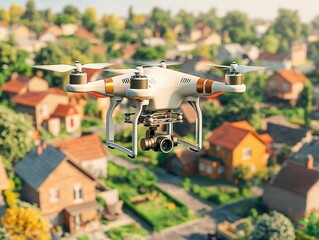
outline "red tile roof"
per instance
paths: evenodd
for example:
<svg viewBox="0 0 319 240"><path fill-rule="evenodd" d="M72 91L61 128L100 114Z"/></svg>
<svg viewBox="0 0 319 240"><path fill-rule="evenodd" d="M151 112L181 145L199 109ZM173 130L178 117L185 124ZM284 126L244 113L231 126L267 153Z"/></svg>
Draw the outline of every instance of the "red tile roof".
<svg viewBox="0 0 319 240"><path fill-rule="evenodd" d="M48 93L46 92L26 92L28 93L23 93L25 94L15 96L12 100L15 103L27 106L31 106L33 107L37 105L46 97Z"/></svg>
<svg viewBox="0 0 319 240"><path fill-rule="evenodd" d="M90 41L98 41L97 37L91 32L90 32L85 28L81 26L80 26L76 32L75 35L78 37L85 38L89 40Z"/></svg>
<svg viewBox="0 0 319 240"><path fill-rule="evenodd" d="M308 81L307 77L300 73L292 69L290 70L282 70L278 71L278 74L284 79L290 83L306 83L304 82Z"/></svg>
<svg viewBox="0 0 319 240"><path fill-rule="evenodd" d="M78 113L75 108L74 106L68 104L68 105L63 104L59 104L55 110L52 115L54 117L65 117L71 115L78 114Z"/></svg>
<svg viewBox="0 0 319 240"><path fill-rule="evenodd" d="M314 169L310 169L293 161L286 161L282 168L270 184L272 186L296 193L301 195L306 196L308 192L319 180L319 171Z"/></svg>
<svg viewBox="0 0 319 240"><path fill-rule="evenodd" d="M54 94L65 95L65 91L62 90L57 88L51 88L47 91L37 92L27 92L23 94L15 96L12 100L15 104L16 103L27 106L31 106L33 107L37 105L49 94Z"/></svg>
<svg viewBox="0 0 319 240"><path fill-rule="evenodd" d="M0 155L0 191L7 189L9 186L8 178L6 172L5 168L2 161L2 157Z"/></svg>
<svg viewBox="0 0 319 240"><path fill-rule="evenodd" d="M12 93L19 93L19 91L23 89L27 84L23 82L17 81L9 81L4 84L3 85L1 89L3 90L1 91Z"/></svg>
<svg viewBox="0 0 319 240"><path fill-rule="evenodd" d="M287 54L281 53L283 54L275 54L267 52L264 52L259 55L258 60L262 60L275 61L283 61L289 59L289 55Z"/></svg>
<svg viewBox="0 0 319 240"><path fill-rule="evenodd" d="M89 135L76 138L72 139L62 140L56 141L53 143L53 147L54 146L61 149L62 150L79 162L90 160L93 160L99 158L108 156L101 141L98 136L99 135L94 134L90 135Z"/></svg>
<svg viewBox="0 0 319 240"><path fill-rule="evenodd" d="M254 135L255 137L266 145L267 145L267 142L263 141L266 140L260 136L247 121L239 121L237 122L224 122L220 127L213 131L208 139L208 140L211 144L218 145L222 146L229 149L233 149L250 133Z"/></svg>

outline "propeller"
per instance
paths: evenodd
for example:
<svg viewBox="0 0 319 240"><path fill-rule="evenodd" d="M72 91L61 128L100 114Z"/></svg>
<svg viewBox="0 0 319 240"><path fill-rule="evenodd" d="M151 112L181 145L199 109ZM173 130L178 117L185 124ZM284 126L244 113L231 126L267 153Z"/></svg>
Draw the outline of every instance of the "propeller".
<svg viewBox="0 0 319 240"><path fill-rule="evenodd" d="M122 74L133 73L138 73L140 72L136 69L104 69L104 71L118 73Z"/></svg>
<svg viewBox="0 0 319 240"><path fill-rule="evenodd" d="M137 63L142 65L144 67L150 67L157 66L166 68L166 66L170 66L179 65L183 63L176 61L161 61L159 62L155 60L151 60L153 61L137 61Z"/></svg>
<svg viewBox="0 0 319 240"><path fill-rule="evenodd" d="M80 72L82 72L82 68L95 69L101 69L115 64L111 63L91 63L82 65L81 62L77 61L73 64L75 65L60 64L52 65L36 65L31 67L35 68L53 71L57 72L61 72L61 73L70 71L75 69Z"/></svg>
<svg viewBox="0 0 319 240"><path fill-rule="evenodd" d="M231 66L224 65L212 64L207 64L207 65L223 70L229 70L231 72L239 72L243 73L267 69L267 67L257 66L249 66L239 65L235 62L233 62L229 65Z"/></svg>

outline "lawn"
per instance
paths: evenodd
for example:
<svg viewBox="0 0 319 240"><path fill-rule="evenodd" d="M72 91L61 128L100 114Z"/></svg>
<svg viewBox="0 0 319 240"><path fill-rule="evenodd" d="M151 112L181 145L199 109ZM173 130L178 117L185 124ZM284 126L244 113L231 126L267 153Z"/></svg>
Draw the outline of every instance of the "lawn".
<svg viewBox="0 0 319 240"><path fill-rule="evenodd" d="M106 234L111 240L117 240L136 239L140 239L136 237L143 237L148 235L148 233L136 223L131 223L133 224L126 225L119 227L110 229Z"/></svg>
<svg viewBox="0 0 319 240"><path fill-rule="evenodd" d="M254 208L257 212L259 216L260 215L266 212L266 209L262 202L262 198L258 197L260 198L251 198L246 200L242 202L237 203L233 205L227 206L226 209L236 215L240 217L245 218L251 215L252 208L253 210Z"/></svg>
<svg viewBox="0 0 319 240"><path fill-rule="evenodd" d="M156 231L188 221L197 218L192 214L191 214L187 206L183 203L173 197L166 192L159 188L154 184L145 185L149 179L143 179L137 176L136 181L130 181L130 171L149 171L145 170L133 170L129 171L126 169L110 162L108 168L109 175L108 179L104 179L104 181L109 187L118 189L121 198L129 208L151 226L152 229ZM143 183L140 187L138 182Z"/></svg>

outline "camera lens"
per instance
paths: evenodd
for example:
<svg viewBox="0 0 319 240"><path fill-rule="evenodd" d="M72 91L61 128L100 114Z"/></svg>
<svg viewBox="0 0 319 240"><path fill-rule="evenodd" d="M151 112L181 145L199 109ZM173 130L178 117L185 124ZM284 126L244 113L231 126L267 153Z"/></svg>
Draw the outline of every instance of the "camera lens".
<svg viewBox="0 0 319 240"><path fill-rule="evenodd" d="M162 152L167 153L171 151L174 145L172 140L169 138L162 138L159 143L159 148Z"/></svg>

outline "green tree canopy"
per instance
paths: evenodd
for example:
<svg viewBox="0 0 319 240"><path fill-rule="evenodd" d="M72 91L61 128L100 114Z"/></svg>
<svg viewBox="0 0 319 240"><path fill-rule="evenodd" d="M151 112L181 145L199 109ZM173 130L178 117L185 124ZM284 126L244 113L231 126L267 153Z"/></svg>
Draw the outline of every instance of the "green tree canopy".
<svg viewBox="0 0 319 240"><path fill-rule="evenodd" d="M17 163L25 154L31 150L34 145L32 137L32 133L34 130L32 119L27 115L19 113L16 113L9 109L3 106L0 106L0 145L1 153L5 159L12 165Z"/></svg>
<svg viewBox="0 0 319 240"><path fill-rule="evenodd" d="M141 46L143 47L138 48L134 55L133 54L133 59L142 60L150 60L161 59L165 59L166 53L166 48L163 46L157 46L153 48L154 47L145 46Z"/></svg>
<svg viewBox="0 0 319 240"><path fill-rule="evenodd" d="M243 43L251 39L253 34L251 26L248 18L246 14L236 10L235 11L231 11L227 13L225 17L222 20L222 31L223 33L227 32L229 37L230 38L232 42L236 42Z"/></svg>
<svg viewBox="0 0 319 240"><path fill-rule="evenodd" d="M280 42L278 38L274 35L268 34L262 40L262 47L264 51L272 53L276 53L279 47Z"/></svg>
<svg viewBox="0 0 319 240"><path fill-rule="evenodd" d="M155 185L157 179L155 175L155 174L148 170L144 169L136 169L128 172L127 178L130 184L134 187L149 187Z"/></svg>
<svg viewBox="0 0 319 240"><path fill-rule="evenodd" d="M299 222L303 227L303 232L311 236L313 236L317 238L318 240L319 236L319 216L318 214L313 212L314 213L311 213L309 217L302 218Z"/></svg>
<svg viewBox="0 0 319 240"><path fill-rule="evenodd" d="M94 32L97 26L97 16L96 9L91 7L90 7L86 9L82 16L82 23L88 30Z"/></svg>
<svg viewBox="0 0 319 240"><path fill-rule="evenodd" d="M280 41L280 45L281 45L285 48L287 48L285 45L288 45L288 51L290 49L289 48L294 41L300 39L301 35L302 27L301 21L297 10L283 9L279 9L278 11L278 15L273 24L271 27L270 31L273 31L276 36L279 36Z"/></svg>
<svg viewBox="0 0 319 240"><path fill-rule="evenodd" d="M6 81L7 81L11 74L14 69L14 66L17 60L17 52L12 46L5 42L0 42L0 86Z"/></svg>
<svg viewBox="0 0 319 240"><path fill-rule="evenodd" d="M275 211L273 211L269 213L271 214L263 214L257 221L255 225L255 227L250 237L255 240L280 240L285 239L294 240L295 238L294 227L290 220L282 214Z"/></svg>

